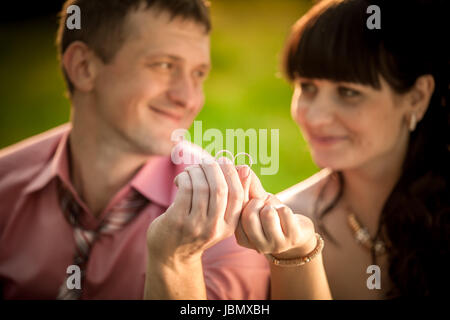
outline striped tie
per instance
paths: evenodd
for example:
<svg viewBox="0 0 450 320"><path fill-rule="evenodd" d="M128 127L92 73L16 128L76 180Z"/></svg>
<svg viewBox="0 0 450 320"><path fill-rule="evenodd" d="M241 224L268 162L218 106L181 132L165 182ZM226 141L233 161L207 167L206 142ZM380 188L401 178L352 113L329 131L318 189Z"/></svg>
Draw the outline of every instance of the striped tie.
<svg viewBox="0 0 450 320"><path fill-rule="evenodd" d="M102 234L112 233L120 229L133 219L148 203L147 199L134 189L131 189L127 196L109 211L105 218L96 230L87 230L82 227L79 220L80 216L83 211L82 207L77 202L70 191L63 186L62 182L58 182L58 194L61 208L67 219L73 227L76 246L76 251L73 264L78 266L81 271L81 289L68 289L67 277L60 287L57 299L62 300L75 300L81 297L86 264L92 247L97 238Z"/></svg>

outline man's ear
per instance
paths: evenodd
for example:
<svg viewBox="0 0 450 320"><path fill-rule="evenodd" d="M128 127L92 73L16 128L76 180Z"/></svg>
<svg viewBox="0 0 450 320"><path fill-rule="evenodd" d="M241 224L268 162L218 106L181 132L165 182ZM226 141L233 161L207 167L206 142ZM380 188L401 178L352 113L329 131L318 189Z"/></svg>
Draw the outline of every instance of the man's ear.
<svg viewBox="0 0 450 320"><path fill-rule="evenodd" d="M410 112L415 114L417 121L420 121L423 117L429 105L431 97L434 91L435 86L435 82L433 76L429 74L421 76L417 78L415 83L409 93L409 100Z"/></svg>
<svg viewBox="0 0 450 320"><path fill-rule="evenodd" d="M67 75L76 90L83 92L88 92L93 89L95 80L97 73L96 57L92 50L84 43L80 41L72 42L65 51L62 57L62 64Z"/></svg>

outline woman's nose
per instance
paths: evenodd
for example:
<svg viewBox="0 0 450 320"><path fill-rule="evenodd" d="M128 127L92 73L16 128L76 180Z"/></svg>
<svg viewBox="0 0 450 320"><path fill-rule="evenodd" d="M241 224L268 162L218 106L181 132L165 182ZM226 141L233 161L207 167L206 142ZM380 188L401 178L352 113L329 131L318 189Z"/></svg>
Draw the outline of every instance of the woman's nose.
<svg viewBox="0 0 450 320"><path fill-rule="evenodd" d="M318 95L312 100L304 103L303 109L305 122L309 124L309 126L313 127L317 127L330 124L333 120L333 116L332 103L329 99L327 99L325 95Z"/></svg>

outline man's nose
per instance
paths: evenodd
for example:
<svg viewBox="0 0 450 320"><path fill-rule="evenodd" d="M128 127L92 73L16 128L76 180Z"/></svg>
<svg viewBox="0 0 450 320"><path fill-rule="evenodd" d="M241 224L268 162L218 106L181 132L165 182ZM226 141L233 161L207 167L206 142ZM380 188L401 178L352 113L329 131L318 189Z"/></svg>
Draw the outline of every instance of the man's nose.
<svg viewBox="0 0 450 320"><path fill-rule="evenodd" d="M173 78L168 91L168 96L171 101L175 104L180 107L187 108L191 108L195 105L196 95L196 89L192 79L188 75L180 74Z"/></svg>

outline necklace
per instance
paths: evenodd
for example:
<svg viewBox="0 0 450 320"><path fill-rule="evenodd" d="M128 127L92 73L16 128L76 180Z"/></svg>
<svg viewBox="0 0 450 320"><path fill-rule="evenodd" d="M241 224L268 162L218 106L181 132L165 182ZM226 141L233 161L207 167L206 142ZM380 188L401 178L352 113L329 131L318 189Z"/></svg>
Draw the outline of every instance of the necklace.
<svg viewBox="0 0 450 320"><path fill-rule="evenodd" d="M358 244L362 245L365 248L370 251L376 253L374 254L378 256L384 254L386 251L386 247L385 242L378 238L378 236L371 238L369 233L366 227L362 226L360 222L356 218L355 214L350 212L348 215L348 223Z"/></svg>

